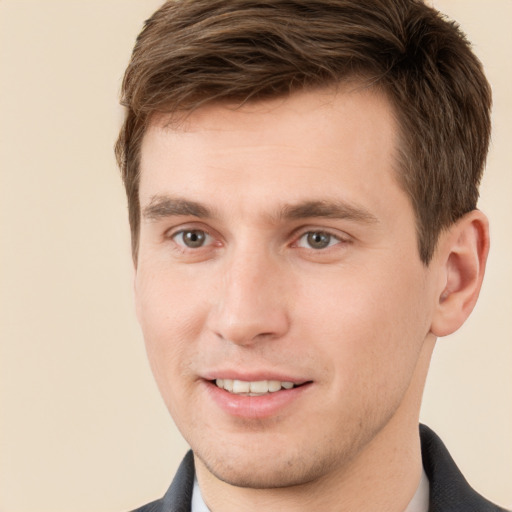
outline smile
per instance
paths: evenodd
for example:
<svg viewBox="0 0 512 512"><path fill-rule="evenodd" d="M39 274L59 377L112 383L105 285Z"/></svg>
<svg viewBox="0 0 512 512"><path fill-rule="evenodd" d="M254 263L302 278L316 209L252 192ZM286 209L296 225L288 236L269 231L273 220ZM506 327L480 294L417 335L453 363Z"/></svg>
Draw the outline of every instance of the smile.
<svg viewBox="0 0 512 512"><path fill-rule="evenodd" d="M269 380L253 381L245 381L233 379L216 379L215 382L216 386L233 394L247 396L260 396L279 391L283 389L288 390L295 387L294 383L286 381Z"/></svg>

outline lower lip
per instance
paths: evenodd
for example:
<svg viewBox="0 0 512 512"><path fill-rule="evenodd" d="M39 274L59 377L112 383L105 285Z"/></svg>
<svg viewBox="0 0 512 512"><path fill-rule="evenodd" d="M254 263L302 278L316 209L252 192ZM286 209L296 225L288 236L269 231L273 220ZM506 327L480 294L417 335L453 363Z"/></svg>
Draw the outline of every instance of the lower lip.
<svg viewBox="0 0 512 512"><path fill-rule="evenodd" d="M276 416L299 399L310 387L312 383L307 383L297 387L287 390L283 389L279 391L265 394L260 396L252 396L236 395L218 387L213 382L205 381L208 392L215 403L225 412L236 417L251 419L261 419Z"/></svg>

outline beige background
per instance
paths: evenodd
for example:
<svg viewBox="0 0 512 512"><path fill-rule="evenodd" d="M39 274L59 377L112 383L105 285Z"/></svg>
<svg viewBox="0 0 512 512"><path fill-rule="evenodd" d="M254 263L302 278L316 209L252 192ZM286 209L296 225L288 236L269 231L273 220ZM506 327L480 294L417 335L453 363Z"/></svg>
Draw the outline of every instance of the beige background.
<svg viewBox="0 0 512 512"><path fill-rule="evenodd" d="M146 363L142 340L133 315L128 232L124 197L112 150L122 113L116 103L121 77L141 22L160 4L160 0L0 0L0 332L0 512L39 512L124 511L163 494L186 447L164 410ZM442 436L470 482L489 497L503 505L512 506L512 154L511 149L512 97L512 58L512 0L438 0L436 5L462 23L486 67L495 92L493 147L483 188L481 206L491 219L493 246L481 300L468 324L457 334L439 342L427 387L422 418Z"/></svg>

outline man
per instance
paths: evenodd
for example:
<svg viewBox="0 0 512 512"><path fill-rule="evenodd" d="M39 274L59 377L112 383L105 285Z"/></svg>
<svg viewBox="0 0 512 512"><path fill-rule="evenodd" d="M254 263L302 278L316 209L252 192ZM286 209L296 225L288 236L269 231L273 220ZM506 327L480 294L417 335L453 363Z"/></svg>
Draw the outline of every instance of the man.
<svg viewBox="0 0 512 512"><path fill-rule="evenodd" d="M421 2L409 0L308 0L260 2L245 0L184 0L167 2L150 18L139 37L123 85L123 103L128 110L116 149L129 201L137 311L153 373L171 415L191 448L166 496L139 511L319 510L352 511L500 510L469 488L435 433L418 425L422 392L436 339L458 330L473 309L481 287L489 244L488 223L475 205L490 134L490 89L479 63L459 29Z"/></svg>

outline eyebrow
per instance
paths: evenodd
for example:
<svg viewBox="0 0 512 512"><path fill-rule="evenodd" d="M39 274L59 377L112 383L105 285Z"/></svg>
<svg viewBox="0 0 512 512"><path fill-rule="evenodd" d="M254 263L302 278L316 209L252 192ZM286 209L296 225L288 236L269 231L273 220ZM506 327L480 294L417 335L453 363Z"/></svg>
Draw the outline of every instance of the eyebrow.
<svg viewBox="0 0 512 512"><path fill-rule="evenodd" d="M285 205L280 208L277 214L270 217L276 221L283 220L297 220L309 218L322 218L343 219L370 224L378 223L377 217L363 207L354 205L344 201L314 200ZM144 218L155 221L163 218L175 216L192 216L200 218L210 218L214 217L212 210L206 206L198 202L182 198L163 195L157 195L152 197L148 205L143 208L142 213Z"/></svg>
<svg viewBox="0 0 512 512"><path fill-rule="evenodd" d="M278 216L280 218L295 220L307 218L322 218L343 219L370 224L378 223L378 218L365 208L348 203L344 201L333 201L322 200L318 201L308 201L293 205L285 205L281 210Z"/></svg>
<svg viewBox="0 0 512 512"><path fill-rule="evenodd" d="M148 205L143 208L142 213L143 218L156 221L163 218L175 216L192 216L202 218L212 218L212 213L209 208L199 203L185 199L167 196L157 195L152 197Z"/></svg>

